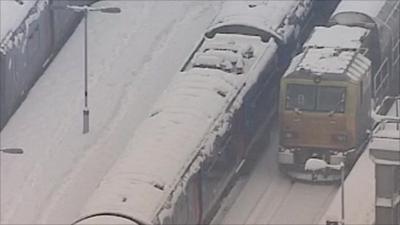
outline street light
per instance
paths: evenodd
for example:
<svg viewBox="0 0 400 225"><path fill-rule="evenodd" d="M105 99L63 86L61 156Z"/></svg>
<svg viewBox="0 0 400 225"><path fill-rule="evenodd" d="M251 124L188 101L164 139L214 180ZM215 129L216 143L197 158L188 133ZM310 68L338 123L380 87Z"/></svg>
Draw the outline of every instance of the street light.
<svg viewBox="0 0 400 225"><path fill-rule="evenodd" d="M341 161L339 165L331 165L326 162L326 161L319 159L315 158L311 158L306 161L305 166L305 170L308 171L313 171L313 172L324 169L328 168L341 171L341 224L344 225L344 219L345 215L344 208L345 210L344 203L344 175L345 177L344 163L342 162Z"/></svg>
<svg viewBox="0 0 400 225"><path fill-rule="evenodd" d="M115 14L121 12L121 9L116 7L100 7L96 8L88 6L74 6L68 5L67 8L76 12L80 12L84 13L84 62L85 66L84 81L84 99L83 120L83 134L85 134L89 132L89 117L88 96L88 68L87 57L88 53L87 46L87 28L88 12L98 12Z"/></svg>
<svg viewBox="0 0 400 225"><path fill-rule="evenodd" d="M22 154L23 152L24 151L20 148L3 148L5 149L0 149L0 153L1 152L12 154Z"/></svg>

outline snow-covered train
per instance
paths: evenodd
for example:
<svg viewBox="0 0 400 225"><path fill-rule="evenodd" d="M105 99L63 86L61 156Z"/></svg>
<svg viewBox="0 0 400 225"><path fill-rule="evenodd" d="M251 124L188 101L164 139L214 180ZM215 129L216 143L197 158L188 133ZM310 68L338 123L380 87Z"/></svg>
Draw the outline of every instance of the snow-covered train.
<svg viewBox="0 0 400 225"><path fill-rule="evenodd" d="M207 31L205 36L158 101L149 117L144 120L127 148L103 179L88 201L79 218L74 224L203 224L210 220L218 207L220 199L245 161L257 134L267 127L277 110L279 81L284 70L289 64L288 58L293 54L298 41L305 31L310 32L314 20L322 18L333 11L334 1L318 1L306 0L272 1L231 1L225 2L219 15Z"/></svg>
<svg viewBox="0 0 400 225"><path fill-rule="evenodd" d="M78 24L82 16L69 10L52 10L52 8L63 8L69 5L81 5L91 3L97 0L82 0L80 1L68 0L61 1L57 0L1 0L0 38L0 130L4 127L7 121L16 110L25 98L30 89L46 68L59 50L71 34Z"/></svg>
<svg viewBox="0 0 400 225"><path fill-rule="evenodd" d="M332 181L340 179L340 171L327 168L317 173L304 171L305 162L310 158L317 158L325 160L329 164L338 165L343 162L347 171L351 168L369 137L369 133L373 125L371 114L386 96L394 96L398 94L400 86L399 57L400 1L361 1L345 0L340 3L330 19L330 27L317 27L303 47L302 53L296 56L281 81L280 100L280 145L278 160L283 171L292 177L305 180Z"/></svg>

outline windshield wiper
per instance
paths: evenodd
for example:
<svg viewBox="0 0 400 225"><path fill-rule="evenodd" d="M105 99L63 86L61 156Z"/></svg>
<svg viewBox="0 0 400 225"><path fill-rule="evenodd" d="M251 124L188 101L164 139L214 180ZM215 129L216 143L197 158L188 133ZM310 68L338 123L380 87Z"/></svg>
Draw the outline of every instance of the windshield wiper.
<svg viewBox="0 0 400 225"><path fill-rule="evenodd" d="M338 107L339 106L344 103L344 98L342 97L335 105L333 108L333 109L330 110L328 115L331 116L333 116L335 113Z"/></svg>

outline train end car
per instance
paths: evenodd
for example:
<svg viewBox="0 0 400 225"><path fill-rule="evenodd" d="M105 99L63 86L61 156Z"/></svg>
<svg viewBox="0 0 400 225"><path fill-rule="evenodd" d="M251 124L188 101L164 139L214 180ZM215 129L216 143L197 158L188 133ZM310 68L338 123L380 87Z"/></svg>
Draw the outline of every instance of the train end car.
<svg viewBox="0 0 400 225"><path fill-rule="evenodd" d="M317 27L304 47L302 53L294 59L290 68L281 81L280 112L280 147L278 158L281 169L292 178L304 180L325 181L334 181L340 179L339 172L328 168L317 173L304 171L304 163L311 158L320 158L331 164L336 165L343 162L347 171L351 168L369 137L368 132L374 126L371 117L372 111L389 95L397 95L400 87L399 75L399 45L400 1L347 1L341 2L331 17L328 27ZM340 69L336 67L344 69L341 73L337 73Z"/></svg>
<svg viewBox="0 0 400 225"><path fill-rule="evenodd" d="M340 172L329 168L319 173L308 173L304 168L306 161L310 158L320 158L332 165L338 165L343 162L348 165L350 161L355 159L358 152L358 147L366 138L370 122L370 116L368 112L370 107L370 91L371 61L365 56L366 52L363 47L364 41L369 36L369 31L362 28L355 29L339 25L328 28L319 27L306 44L303 53L297 56L281 81L280 106L280 147L278 155L278 160L281 168L292 178L303 180L317 180L321 182L327 182L340 180ZM335 36L340 33L347 34L337 39L331 39L326 37Z"/></svg>

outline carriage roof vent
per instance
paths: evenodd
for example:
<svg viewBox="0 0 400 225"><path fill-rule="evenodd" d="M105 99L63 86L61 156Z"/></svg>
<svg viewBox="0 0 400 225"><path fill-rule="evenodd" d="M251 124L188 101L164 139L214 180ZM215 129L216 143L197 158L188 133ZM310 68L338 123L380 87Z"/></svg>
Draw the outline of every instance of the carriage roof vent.
<svg viewBox="0 0 400 225"><path fill-rule="evenodd" d="M233 51L228 50L216 49L211 49L207 48L204 52L196 53L193 63L193 67L208 68L215 69L219 69L229 73L242 74L244 69L244 65L245 65L242 54L237 53ZM251 55L251 53L246 53Z"/></svg>

